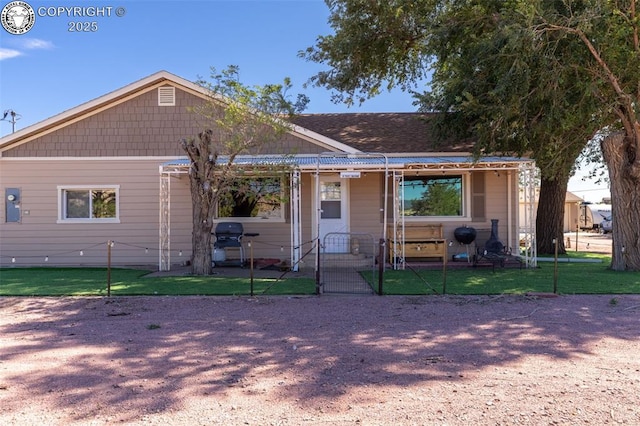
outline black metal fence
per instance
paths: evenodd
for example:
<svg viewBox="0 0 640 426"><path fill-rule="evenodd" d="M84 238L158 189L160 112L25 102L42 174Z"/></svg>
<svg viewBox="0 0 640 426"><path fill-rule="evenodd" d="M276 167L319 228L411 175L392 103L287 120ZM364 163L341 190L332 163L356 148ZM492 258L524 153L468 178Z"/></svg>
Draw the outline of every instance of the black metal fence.
<svg viewBox="0 0 640 426"><path fill-rule="evenodd" d="M372 235L359 233L336 233L328 233L322 240L319 263L319 288L321 293L364 294L373 294L378 281L377 257L378 243Z"/></svg>

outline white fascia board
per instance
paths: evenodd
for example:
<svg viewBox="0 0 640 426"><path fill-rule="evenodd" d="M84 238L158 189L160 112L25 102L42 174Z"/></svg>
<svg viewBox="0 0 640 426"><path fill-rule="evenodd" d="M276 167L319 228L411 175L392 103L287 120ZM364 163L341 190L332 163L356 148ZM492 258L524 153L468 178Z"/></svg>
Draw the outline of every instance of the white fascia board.
<svg viewBox="0 0 640 426"><path fill-rule="evenodd" d="M333 148L341 152L354 154L363 152L350 146L315 132L297 125L292 125L292 132L296 135L303 137L313 142L317 142L322 144L330 148Z"/></svg>

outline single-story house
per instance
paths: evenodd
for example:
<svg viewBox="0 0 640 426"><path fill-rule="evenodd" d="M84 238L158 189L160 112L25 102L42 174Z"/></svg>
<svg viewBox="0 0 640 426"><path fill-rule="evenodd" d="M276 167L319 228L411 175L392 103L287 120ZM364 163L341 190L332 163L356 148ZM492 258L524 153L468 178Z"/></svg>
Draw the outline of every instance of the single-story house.
<svg viewBox="0 0 640 426"><path fill-rule="evenodd" d="M209 93L198 85L170 73L162 71L0 139L0 189L4 200L0 215L0 267L36 265L105 265L109 251L112 266L153 265L164 271L191 258L192 212L188 175L189 162L179 140L197 135L202 129L190 108L206 100ZM375 242L396 236L393 244L401 243L423 224L439 231L432 236L445 242L433 254L444 259L462 250L454 238L454 229L465 226L488 231L494 221L502 244L517 249L523 227L530 233L532 224L519 223L519 190L523 181L532 183L535 165L530 159L494 155L473 160L468 143L436 145L429 133L429 114L413 113L302 114L274 151L237 158L238 166L287 157L292 169L274 190L287 194L280 203L270 203L240 216L233 216L236 209L219 207L216 221L243 223L244 232L257 233L252 249L256 258L277 258L297 267L305 254L325 250L333 250L322 241L329 233L353 233L372 236Z"/></svg>

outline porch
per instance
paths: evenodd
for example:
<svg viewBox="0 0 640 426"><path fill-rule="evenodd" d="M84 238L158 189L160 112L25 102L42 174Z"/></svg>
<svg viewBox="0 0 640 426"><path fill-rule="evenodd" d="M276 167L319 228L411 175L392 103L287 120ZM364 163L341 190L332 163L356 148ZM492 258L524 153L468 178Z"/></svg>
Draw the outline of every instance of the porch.
<svg viewBox="0 0 640 426"><path fill-rule="evenodd" d="M474 217L482 209L483 217L490 216L494 210L500 215L505 246L518 247L521 240L526 242L524 266L535 266L534 203L526 194L535 194L535 164L530 160L511 157L485 157L477 160L463 155L439 156L392 156L362 153L358 154L327 153L318 155L282 156L253 156L237 157L235 164L248 170L264 164L282 163L289 165L287 217L277 226L287 232L288 236L280 235L277 244L264 237L257 237L254 242L261 257L279 257L284 253L293 271L311 267L318 269L318 257L324 251L332 252L331 248L322 246L323 237L330 232L352 232L369 234L376 240L388 241L389 234L397 235L401 244L408 238L408 223L444 223L443 238L446 244L445 256L449 261L457 249L452 230L468 223L481 229L488 228L488 219ZM457 176L460 188L460 214L453 217L410 217L406 206L409 183L426 176L435 181L435 177ZM160 194L159 271L166 272L173 268L171 256L172 220L171 209L172 181L187 175L190 161L183 159L165 163L160 166ZM518 219L518 189L523 188L525 214L523 224ZM347 219L337 227L325 226L330 215ZM266 223L252 222L252 231L259 233L270 226ZM392 260L387 267L405 268L404 253L398 262ZM482 189L487 195L477 190L477 176L483 176ZM500 192L491 191L497 181L501 186ZM493 199L499 200L499 211L497 205Z"/></svg>

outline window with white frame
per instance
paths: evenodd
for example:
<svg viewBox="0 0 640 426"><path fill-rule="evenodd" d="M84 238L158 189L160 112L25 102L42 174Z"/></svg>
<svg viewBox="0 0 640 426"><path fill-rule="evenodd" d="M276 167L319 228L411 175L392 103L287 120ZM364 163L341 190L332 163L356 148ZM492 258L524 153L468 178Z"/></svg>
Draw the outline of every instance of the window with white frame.
<svg viewBox="0 0 640 426"><path fill-rule="evenodd" d="M96 222L100 223L109 222L119 222L119 186L81 186L71 185L71 186L58 186L59 214L58 222L67 223L77 223Z"/></svg>
<svg viewBox="0 0 640 426"><path fill-rule="evenodd" d="M285 197L283 178L279 177L250 177L236 180L233 186L222 193L219 199L217 213L217 219L234 219L234 221L284 221Z"/></svg>
<svg viewBox="0 0 640 426"><path fill-rule="evenodd" d="M465 216L464 206L465 192L464 194L465 179L465 175L418 175L416 176L405 176L401 189L404 195L403 213L405 217L461 217Z"/></svg>

